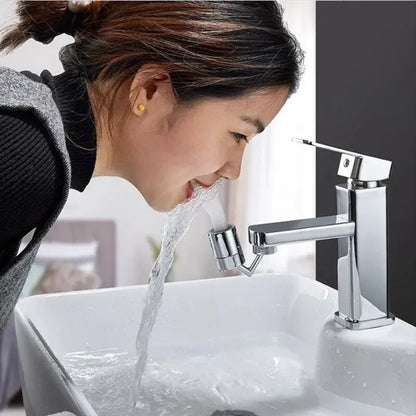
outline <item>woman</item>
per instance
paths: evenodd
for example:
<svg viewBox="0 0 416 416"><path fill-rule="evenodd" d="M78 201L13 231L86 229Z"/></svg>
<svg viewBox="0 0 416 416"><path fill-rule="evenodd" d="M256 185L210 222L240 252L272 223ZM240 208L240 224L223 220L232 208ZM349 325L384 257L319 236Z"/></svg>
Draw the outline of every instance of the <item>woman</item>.
<svg viewBox="0 0 416 416"><path fill-rule="evenodd" d="M71 172L70 187L83 192L92 176L118 176L127 180L138 189L150 206L157 211L168 211L191 196L190 181L194 180L207 188L221 177L232 180L238 179L244 150L248 143L272 121L289 97L297 90L303 61L303 52L282 21L282 7L273 1L139 1L113 2L19 1L17 11L19 22L7 30L0 42L0 50L10 51L31 38L46 44L62 33L73 35L75 42L62 48L59 55L65 71L55 77L45 70L39 76L27 71L20 72L35 85L41 83L50 89L62 122ZM49 218L55 219L61 206L65 167L51 139L50 126L33 110L4 106L0 110L0 300L1 293L2 264L11 265L16 254L16 244L29 232ZM21 276L15 292L20 292L25 276ZM3 89L2 95L13 91L13 85Z"/></svg>

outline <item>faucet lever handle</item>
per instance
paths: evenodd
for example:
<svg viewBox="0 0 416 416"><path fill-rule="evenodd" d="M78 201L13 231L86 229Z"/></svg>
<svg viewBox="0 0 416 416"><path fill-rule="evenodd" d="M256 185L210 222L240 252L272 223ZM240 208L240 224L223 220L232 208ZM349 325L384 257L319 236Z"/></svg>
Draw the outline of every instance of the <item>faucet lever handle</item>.
<svg viewBox="0 0 416 416"><path fill-rule="evenodd" d="M341 157L338 170L338 175L348 178L364 182L372 182L384 180L389 178L392 162L387 160L381 159L334 147L304 139L292 137L292 141L303 144L309 145L341 154Z"/></svg>

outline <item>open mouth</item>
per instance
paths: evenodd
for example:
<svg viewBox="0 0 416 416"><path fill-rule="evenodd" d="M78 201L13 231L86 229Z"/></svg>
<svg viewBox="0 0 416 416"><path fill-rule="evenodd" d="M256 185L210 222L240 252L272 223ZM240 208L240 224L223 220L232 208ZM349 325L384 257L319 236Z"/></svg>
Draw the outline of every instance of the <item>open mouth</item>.
<svg viewBox="0 0 416 416"><path fill-rule="evenodd" d="M186 190L187 194L187 199L191 198L193 193L193 189L194 189L191 183L191 182L190 180L187 184Z"/></svg>
<svg viewBox="0 0 416 416"><path fill-rule="evenodd" d="M199 186L203 188L209 188L211 187L201 183L195 179L193 179L189 181L188 182L186 186L187 199L191 198L196 187Z"/></svg>

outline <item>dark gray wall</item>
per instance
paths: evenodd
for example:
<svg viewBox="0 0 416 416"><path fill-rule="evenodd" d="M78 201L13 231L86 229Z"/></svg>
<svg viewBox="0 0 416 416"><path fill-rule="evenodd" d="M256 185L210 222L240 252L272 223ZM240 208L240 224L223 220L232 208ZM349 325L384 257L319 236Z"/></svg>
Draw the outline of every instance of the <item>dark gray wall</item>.
<svg viewBox="0 0 416 416"><path fill-rule="evenodd" d="M416 202L416 170L415 166L416 150L416 1L322 1L317 3L317 127L316 140L326 144L390 160L393 162L390 179L386 182L389 186L389 277L390 309L397 317L416 325L416 229L415 224ZM317 150L317 215L333 215L336 211L335 185L345 181L336 175L339 157L322 150ZM336 241L317 242L317 279L336 288L336 270L337 248Z"/></svg>

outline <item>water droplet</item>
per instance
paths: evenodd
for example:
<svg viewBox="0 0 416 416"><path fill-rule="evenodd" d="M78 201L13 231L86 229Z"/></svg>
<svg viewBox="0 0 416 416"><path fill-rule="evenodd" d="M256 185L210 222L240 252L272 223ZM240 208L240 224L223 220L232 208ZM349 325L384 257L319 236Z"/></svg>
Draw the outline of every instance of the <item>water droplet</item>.
<svg viewBox="0 0 416 416"><path fill-rule="evenodd" d="M363 388L366 388L367 384L366 382L363 382L362 386L363 384Z"/></svg>
<svg viewBox="0 0 416 416"><path fill-rule="evenodd" d="M397 402L394 400L391 401L392 405L393 405Z"/></svg>

